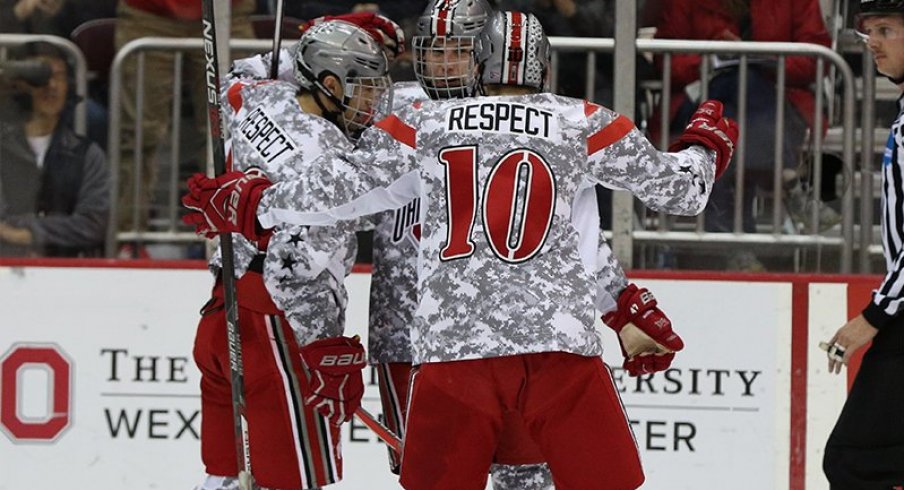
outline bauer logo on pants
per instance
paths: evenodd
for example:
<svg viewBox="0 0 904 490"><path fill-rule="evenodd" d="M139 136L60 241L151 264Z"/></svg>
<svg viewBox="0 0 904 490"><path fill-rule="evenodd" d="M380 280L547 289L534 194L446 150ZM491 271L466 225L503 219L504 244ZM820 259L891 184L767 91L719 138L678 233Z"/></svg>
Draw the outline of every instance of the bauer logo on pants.
<svg viewBox="0 0 904 490"><path fill-rule="evenodd" d="M325 355L321 360L320 365L321 367L342 366L349 366L361 364L365 363L365 356L362 352L357 354L331 355Z"/></svg>

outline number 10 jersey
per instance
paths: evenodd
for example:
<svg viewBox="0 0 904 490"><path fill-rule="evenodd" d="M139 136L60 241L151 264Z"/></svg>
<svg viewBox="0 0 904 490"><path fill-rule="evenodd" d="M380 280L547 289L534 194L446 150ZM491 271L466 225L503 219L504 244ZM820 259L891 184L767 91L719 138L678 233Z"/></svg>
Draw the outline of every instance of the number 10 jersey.
<svg viewBox="0 0 904 490"><path fill-rule="evenodd" d="M267 191L258 211L261 224L266 227L284 224L322 225L398 207L420 196L421 237L418 261L418 305L411 333L414 364L558 351L590 356L601 355L601 342L594 326L598 301L596 275L600 234L594 184L629 190L654 210L687 215L699 214L706 204L714 178L714 152L696 145L676 154L657 151L627 118L595 104L551 94L528 95L425 102L383 119L365 132L354 152L344 156L327 155L313 163L299 179L278 183Z"/></svg>

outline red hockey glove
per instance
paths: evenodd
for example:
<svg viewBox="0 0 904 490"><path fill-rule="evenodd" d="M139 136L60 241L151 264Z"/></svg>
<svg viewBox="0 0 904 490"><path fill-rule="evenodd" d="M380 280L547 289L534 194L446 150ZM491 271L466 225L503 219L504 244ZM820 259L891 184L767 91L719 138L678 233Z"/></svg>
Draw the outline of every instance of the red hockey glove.
<svg viewBox="0 0 904 490"><path fill-rule="evenodd" d="M738 138L738 129L737 124L733 119L723 116L723 106L721 102L712 99L703 102L692 116L682 135L669 147L669 151L679 151L693 145L701 145L716 151L715 178L718 179L727 168L732 157Z"/></svg>
<svg viewBox="0 0 904 490"><path fill-rule="evenodd" d="M309 386L304 391L305 403L312 406L333 424L338 425L351 419L354 413L360 406L364 391L362 371L366 365L366 355L359 339L356 335L355 337L333 337L312 342L300 349L301 357L306 369L310 374Z"/></svg>
<svg viewBox="0 0 904 490"><path fill-rule="evenodd" d="M345 21L356 25L364 29L378 42L392 52L393 56L397 57L405 51L405 38L404 31L397 23L382 15L370 12L359 12L333 16L324 16L313 19L299 26L299 31L304 32L312 26L326 21L337 20Z"/></svg>
<svg viewBox="0 0 904 490"><path fill-rule="evenodd" d="M610 312L603 316L603 321L618 334L620 344L625 360L623 366L632 376L665 370L669 367L674 357L674 353L683 349L684 345L683 341L672 329L670 320L657 306L657 302L653 295L645 288L639 288L634 284L630 284L619 296L617 303L617 310Z"/></svg>
<svg viewBox="0 0 904 490"><path fill-rule="evenodd" d="M235 171L226 173L216 178L210 178L198 172L188 180L188 193L182 197L182 204L192 212L182 217L184 223L195 226L196 233L211 238L223 232L240 233L251 241L258 241L265 234L258 227L256 216L257 208L265 190L273 184L259 168L251 168L244 172Z"/></svg>

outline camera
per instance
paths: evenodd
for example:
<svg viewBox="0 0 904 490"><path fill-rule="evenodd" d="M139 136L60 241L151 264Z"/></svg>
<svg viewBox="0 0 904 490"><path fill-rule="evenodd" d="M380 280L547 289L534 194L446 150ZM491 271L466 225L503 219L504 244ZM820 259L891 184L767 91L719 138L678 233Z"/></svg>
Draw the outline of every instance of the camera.
<svg viewBox="0 0 904 490"><path fill-rule="evenodd" d="M4 82L16 80L20 80L32 86L37 87L43 86L47 84L52 75L52 70L49 64L42 61L28 60L22 61L0 61L0 82Z"/></svg>

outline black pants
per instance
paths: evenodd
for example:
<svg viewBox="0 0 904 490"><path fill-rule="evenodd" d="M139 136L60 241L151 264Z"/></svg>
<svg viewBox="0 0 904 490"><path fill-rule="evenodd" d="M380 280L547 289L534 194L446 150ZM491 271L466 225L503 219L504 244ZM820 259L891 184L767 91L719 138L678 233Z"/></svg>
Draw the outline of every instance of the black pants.
<svg viewBox="0 0 904 490"><path fill-rule="evenodd" d="M827 442L823 463L823 468L833 490L891 490L904 484L904 317L888 325L879 332L866 354L838 420Z"/></svg>

